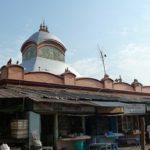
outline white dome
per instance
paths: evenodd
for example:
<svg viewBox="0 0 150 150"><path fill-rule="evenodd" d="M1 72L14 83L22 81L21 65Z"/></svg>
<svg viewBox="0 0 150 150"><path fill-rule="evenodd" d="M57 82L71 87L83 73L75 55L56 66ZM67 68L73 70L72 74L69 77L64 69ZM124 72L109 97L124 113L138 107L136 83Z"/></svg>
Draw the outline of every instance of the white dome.
<svg viewBox="0 0 150 150"><path fill-rule="evenodd" d="M70 71L78 77L81 77L81 75L76 71L72 67L65 63L60 61L52 60L40 57L37 57L26 61L23 61L22 65L25 69L27 71L39 71L39 67L40 67L40 71L43 71L51 73L56 75L60 75L64 73L66 71L64 70L68 68L69 72Z"/></svg>
<svg viewBox="0 0 150 150"><path fill-rule="evenodd" d="M56 36L48 32L43 31L39 31L35 33L26 40L24 44L28 42L33 42L37 44L39 44L45 41L51 40L49 41L54 41L60 44L64 47L65 47L62 41Z"/></svg>
<svg viewBox="0 0 150 150"><path fill-rule="evenodd" d="M25 49L27 50L25 54L23 52L26 47L33 43L37 44L38 45L43 42L50 41L55 42L57 46L58 44L63 48L64 54L61 54L65 56L65 53L66 49L62 41L56 36L49 33L47 26L41 24L40 28L38 32L36 32L26 40L22 46L21 50L23 54L23 56L30 56L25 59L23 59L22 64L26 71L43 71L51 73L56 75L60 75L64 73L67 68L69 68L67 69L78 77L80 77L80 74L67 64L63 61L60 61L60 59L55 59L52 57L45 57L45 55L48 55L48 52L54 52L53 51L57 52L57 56L58 54L60 55L56 49L48 49L50 51L44 51L45 52L41 55L36 55L39 53L37 53L34 55L33 55L35 51L32 49ZM38 47L36 50L38 51ZM45 46L47 44L46 42ZM49 53L51 54L53 53ZM55 55L56 57L56 54Z"/></svg>

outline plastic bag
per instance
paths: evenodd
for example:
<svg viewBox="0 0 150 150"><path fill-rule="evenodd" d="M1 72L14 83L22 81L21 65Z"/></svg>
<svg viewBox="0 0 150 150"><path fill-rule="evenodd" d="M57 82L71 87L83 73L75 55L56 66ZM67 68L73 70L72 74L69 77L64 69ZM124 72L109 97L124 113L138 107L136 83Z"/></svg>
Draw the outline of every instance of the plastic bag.
<svg viewBox="0 0 150 150"><path fill-rule="evenodd" d="M10 148L7 144L3 144L0 146L0 150L10 150Z"/></svg>

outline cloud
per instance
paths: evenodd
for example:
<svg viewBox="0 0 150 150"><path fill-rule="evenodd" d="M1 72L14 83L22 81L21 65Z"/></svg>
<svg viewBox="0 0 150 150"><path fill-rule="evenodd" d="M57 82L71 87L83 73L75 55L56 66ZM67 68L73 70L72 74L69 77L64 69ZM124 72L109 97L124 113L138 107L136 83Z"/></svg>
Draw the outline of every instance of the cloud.
<svg viewBox="0 0 150 150"><path fill-rule="evenodd" d="M112 32L115 33L116 33L123 37L125 37L133 34L140 33L138 32L142 33L144 32L145 33L145 31L144 30L146 29L144 29L140 30L140 25L135 25L133 26L132 26L128 27L130 26L126 27L122 27L116 31ZM146 31L148 30L147 28Z"/></svg>
<svg viewBox="0 0 150 150"><path fill-rule="evenodd" d="M94 78L101 79L101 78L103 75L103 70L102 65L100 61L101 61L100 59L96 58L92 57L94 58L87 58L80 60L77 61L71 64L71 66L75 68L83 77L90 77Z"/></svg>
<svg viewBox="0 0 150 150"><path fill-rule="evenodd" d="M113 77L118 74L118 75L122 75L123 80L130 83L132 82L134 78L136 78L143 84L149 84L150 86L150 77L149 79L150 73L150 45L144 45L133 43L131 43L129 44L118 51L118 53L116 53L114 58L111 60L113 60L111 65L113 65L113 71L111 70L112 73L111 73Z"/></svg>
<svg viewBox="0 0 150 150"><path fill-rule="evenodd" d="M123 47L118 49L115 54L113 54L106 59L106 68L107 72L109 75L113 80L119 77L120 74L124 82L131 83L132 83L135 78L144 85L150 85L150 45L143 45L135 43L129 43L129 44ZM103 77L103 69L102 64L100 59L96 58L92 57L94 58L87 58L80 60L77 61L71 64L82 76L86 77L90 77L98 79L102 79Z"/></svg>

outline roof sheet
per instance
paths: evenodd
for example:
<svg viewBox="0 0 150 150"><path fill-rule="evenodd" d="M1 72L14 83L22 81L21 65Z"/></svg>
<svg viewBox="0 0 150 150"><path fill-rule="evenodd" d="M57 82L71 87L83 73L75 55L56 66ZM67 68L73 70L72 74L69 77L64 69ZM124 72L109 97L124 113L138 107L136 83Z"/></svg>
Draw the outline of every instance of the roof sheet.
<svg viewBox="0 0 150 150"><path fill-rule="evenodd" d="M134 103L150 103L150 96L136 95L126 94L112 93L108 93L99 91L95 92L93 91L73 90L69 89L47 88L49 87L27 86L18 85L14 86L15 85L12 86L0 87L0 98L15 98L24 97L29 98L35 101L42 102L49 102L56 101L54 102L73 103L80 103L87 102L89 105L92 101L115 102Z"/></svg>
<svg viewBox="0 0 150 150"><path fill-rule="evenodd" d="M92 101L92 103L98 106L105 107L123 107L124 105L124 103L120 102L111 102L97 101Z"/></svg>

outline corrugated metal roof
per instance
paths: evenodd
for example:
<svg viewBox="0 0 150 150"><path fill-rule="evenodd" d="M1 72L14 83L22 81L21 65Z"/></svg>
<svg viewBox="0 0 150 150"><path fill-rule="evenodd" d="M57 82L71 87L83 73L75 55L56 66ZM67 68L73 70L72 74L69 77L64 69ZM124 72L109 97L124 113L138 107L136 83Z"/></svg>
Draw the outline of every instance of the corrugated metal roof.
<svg viewBox="0 0 150 150"><path fill-rule="evenodd" d="M23 95L19 90L17 91L15 91L10 88L1 87L0 90L0 98L16 98L25 97L24 93Z"/></svg>
<svg viewBox="0 0 150 150"><path fill-rule="evenodd" d="M50 103L48 102L53 103L59 103L68 104L83 105L97 106L97 105L89 101L85 101L73 100L64 100L50 99L41 98L35 97L28 97L31 99L37 102L46 102Z"/></svg>
<svg viewBox="0 0 150 150"><path fill-rule="evenodd" d="M88 103L92 101L115 102L134 103L150 103L150 96L134 95L128 94L110 93L103 92L97 91L98 92L90 91L77 90L63 89L58 89L45 87L41 87L35 86L37 87L31 86L17 86L11 85L13 86L0 87L0 98L10 98L24 97L32 99L36 101L45 101L49 102L51 101L60 102L75 103L80 102L80 103L84 102L88 102Z"/></svg>

